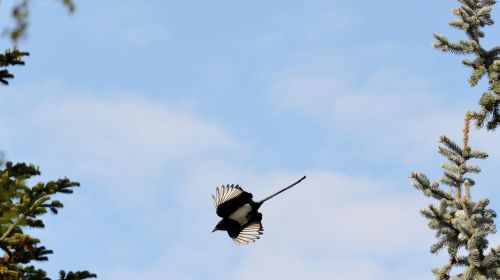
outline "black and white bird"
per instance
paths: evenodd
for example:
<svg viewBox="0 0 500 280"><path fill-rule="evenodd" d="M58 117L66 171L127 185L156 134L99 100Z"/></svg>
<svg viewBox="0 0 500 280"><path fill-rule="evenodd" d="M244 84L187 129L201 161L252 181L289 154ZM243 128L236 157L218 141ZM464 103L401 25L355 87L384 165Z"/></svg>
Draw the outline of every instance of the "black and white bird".
<svg viewBox="0 0 500 280"><path fill-rule="evenodd" d="M215 227L212 232L219 230L223 231L227 231L228 235L234 240L236 244L247 244L255 241L263 233L262 220L262 214L257 211L264 202L296 185L306 178L304 175L300 180L268 197L257 202L253 201L253 195L245 191L238 185L226 185L216 189L215 195L212 195L217 215L222 218Z"/></svg>

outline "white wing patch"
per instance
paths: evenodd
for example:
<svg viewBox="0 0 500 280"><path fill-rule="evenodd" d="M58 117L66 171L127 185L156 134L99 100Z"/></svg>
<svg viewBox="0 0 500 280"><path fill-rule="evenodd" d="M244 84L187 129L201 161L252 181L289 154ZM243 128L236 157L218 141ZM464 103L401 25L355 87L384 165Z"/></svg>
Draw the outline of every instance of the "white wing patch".
<svg viewBox="0 0 500 280"><path fill-rule="evenodd" d="M236 197L242 193L243 193L243 189L237 185L225 185L227 186L222 186L220 189L217 187L215 195L212 195L214 202L215 210L220 205L229 200Z"/></svg>
<svg viewBox="0 0 500 280"><path fill-rule="evenodd" d="M251 211L252 209L251 205L247 203L239 208L228 217L228 218L238 222L241 226L242 226L247 223L248 219L248 215Z"/></svg>
<svg viewBox="0 0 500 280"><path fill-rule="evenodd" d="M263 234L263 228L261 223L260 222L256 222L248 225L244 228L242 230L237 237L233 238L234 242L239 245L242 244L248 244L260 238L261 237L259 235Z"/></svg>

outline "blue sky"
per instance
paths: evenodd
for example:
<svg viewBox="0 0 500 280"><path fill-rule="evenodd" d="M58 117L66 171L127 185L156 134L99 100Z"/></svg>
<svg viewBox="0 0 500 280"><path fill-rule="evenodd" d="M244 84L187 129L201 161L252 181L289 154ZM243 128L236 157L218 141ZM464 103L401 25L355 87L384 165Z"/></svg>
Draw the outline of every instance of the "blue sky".
<svg viewBox="0 0 500 280"><path fill-rule="evenodd" d="M431 49L433 31L458 39L463 34L446 26L456 1L181 1L78 1L76 14L70 15L55 1L34 1L29 36L19 46L31 52L26 66L13 69L16 76L9 87L2 87L0 118L1 147L9 160L30 162L41 166L41 181L66 176L83 184L73 195L61 197L66 206L58 216L47 215L47 229L32 232L56 253L43 265L54 277L59 269L90 269L103 279L312 279L431 279L431 268L442 264L447 256L428 253L434 237L418 211L431 202L409 186L408 173L419 170L436 179L442 159L436 152L438 135L446 134L459 140L464 113L476 105L485 83L472 90L466 85L469 71L462 66L458 57ZM210 196L219 185L237 182L260 199L304 175L309 177L297 187L263 206L265 232L261 240L249 246L235 246L225 233L209 233L218 220ZM484 172L477 176L476 197L490 196L493 208L500 209L494 173L500 160L499 135L474 130L471 141L474 148L487 151L491 158L479 164ZM486 47L493 47L500 33L496 26L487 29ZM9 24L3 8L1 26ZM500 243L499 236L492 237L494 245ZM498 6L492 17L498 21ZM2 47L11 43L3 37Z"/></svg>

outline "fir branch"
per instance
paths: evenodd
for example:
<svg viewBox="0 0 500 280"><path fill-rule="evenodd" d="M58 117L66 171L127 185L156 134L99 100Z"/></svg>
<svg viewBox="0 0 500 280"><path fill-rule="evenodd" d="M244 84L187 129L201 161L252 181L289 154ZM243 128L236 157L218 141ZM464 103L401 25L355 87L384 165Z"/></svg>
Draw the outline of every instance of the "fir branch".
<svg viewBox="0 0 500 280"><path fill-rule="evenodd" d="M27 29L29 25L30 9L31 0L19 0L17 4L16 3L12 9L11 14L12 18L13 17L15 24L14 26L5 30L15 45L18 40L26 36ZM64 6L68 9L69 12L74 12L75 8L75 4L74 4L73 0L60 0Z"/></svg>
<svg viewBox="0 0 500 280"><path fill-rule="evenodd" d="M16 48L12 49L14 50L7 49L3 54L0 54L0 67L5 67L19 65L24 65L23 57L28 56L29 56L29 53L20 51ZM1 71L0 69L0 83L5 84L3 85L8 85L8 83L7 79L11 79L15 76L6 69L2 69Z"/></svg>
<svg viewBox="0 0 500 280"><path fill-rule="evenodd" d="M51 198L55 195L61 193L71 194L74 188L79 186L78 182L73 182L66 178L45 183L41 182L30 187L25 184L26 180L41 174L36 166L21 163L17 165L7 161L4 168L0 170L0 219L0 249L4 251L4 256L0 258L0 279L47 279L45 271L26 265L34 261L48 261L48 255L53 252L43 246L39 246L39 240L23 233L24 227L43 227L44 223L39 217L49 211L56 214L63 204ZM87 271L80 272L69 272L61 279L83 279L95 277L95 275Z"/></svg>
<svg viewBox="0 0 500 280"><path fill-rule="evenodd" d="M464 126L463 133L463 144L464 150L470 150L469 146L469 142L470 124L471 118L472 116L470 112L467 112L465 116Z"/></svg>
<svg viewBox="0 0 500 280"><path fill-rule="evenodd" d="M489 244L487 237L491 234L496 232L496 227L493 219L497 216L494 210L486 208L489 204L489 199L481 199L475 202L471 198L471 188L475 183L473 179L464 175L470 173L480 173L480 168L474 165L467 164L469 160L475 158L483 159L487 157L486 153L472 150L469 144L470 124L473 115L469 112L465 115L462 143L461 147L450 139L444 136L440 138L441 145L438 150L448 161L442 165L444 175L440 180L440 182L451 186L455 195L445 198L435 194L444 193L437 184L430 184L429 180L425 174L413 172L410 177L414 180L411 185L420 190L426 195L440 201L439 208L431 204L425 209L421 209L421 214L427 219L429 228L435 231L437 240L430 248L432 254L446 248L451 260L442 267L433 269L436 279L499 279L500 273L500 259L497 251L493 250L487 254L485 254ZM463 272L452 277L450 273L454 267L463 267ZM467 255L459 255L459 249L465 249Z"/></svg>
<svg viewBox="0 0 500 280"><path fill-rule="evenodd" d="M495 130L500 123L500 46L493 47L489 50L483 47L480 40L485 36L484 27L494 24L491 14L493 6L497 2L493 0L457 0L461 3L460 7L452 10L458 19L448 21L450 26L464 31L467 37L456 42L451 41L445 36L441 34L434 34L435 41L433 47L444 52L450 52L461 55L475 55L473 60L465 59L462 61L465 66L473 68L469 80L470 86L476 86L481 79L486 76L488 78L489 88L482 96L479 101L480 111L471 114L471 118L475 119L476 126L481 127L486 126L486 130Z"/></svg>
<svg viewBox="0 0 500 280"><path fill-rule="evenodd" d="M481 171L481 170L478 166L474 165L464 165L463 167L465 172L468 173L480 173Z"/></svg>
<svg viewBox="0 0 500 280"><path fill-rule="evenodd" d="M484 152L480 151L472 151L469 153L469 157L471 158L482 159L486 159L488 156L488 154Z"/></svg>
<svg viewBox="0 0 500 280"><path fill-rule="evenodd" d="M18 224L26 217L22 214L21 213L14 223L10 224L8 228L3 234L0 238L0 243L4 241L10 234L14 228L18 226Z"/></svg>
<svg viewBox="0 0 500 280"><path fill-rule="evenodd" d="M460 166L461 162L461 158L459 154L457 154L453 151L444 147L440 146L439 148L438 146L438 152L444 156L447 157L449 161L453 162L456 166Z"/></svg>
<svg viewBox="0 0 500 280"><path fill-rule="evenodd" d="M457 144L447 137L446 136L442 136L439 138L439 142L444 144L446 147L447 148L453 151L455 155L460 156L463 154L463 149L457 145Z"/></svg>
<svg viewBox="0 0 500 280"><path fill-rule="evenodd" d="M412 173L409 178L413 178L415 181L411 183L412 186L419 190L423 191L424 195L433 197L434 198L439 200L443 199L448 200L453 200L453 198L450 193L444 191L439 188L439 184L435 183L431 185L425 174L419 173Z"/></svg>
<svg viewBox="0 0 500 280"><path fill-rule="evenodd" d="M19 51L16 47L19 40L26 36L28 26L29 26L30 7L31 1L29 0L17 0L11 11L11 15L13 18L15 23L13 27L7 28L4 31L10 38L14 46L13 52L7 49L4 54L0 54L0 66L6 69L0 69L0 83L4 85L9 85L9 79L13 79L14 75L5 67L16 65L24 65L23 57L29 55L29 53ZM69 13L75 10L74 0L60 0L64 6L68 9Z"/></svg>
<svg viewBox="0 0 500 280"><path fill-rule="evenodd" d="M65 271L61 270L59 275L59 279L62 280L78 280L92 278L97 278L96 274L91 273L87 271L83 271L71 272L71 271L67 273Z"/></svg>

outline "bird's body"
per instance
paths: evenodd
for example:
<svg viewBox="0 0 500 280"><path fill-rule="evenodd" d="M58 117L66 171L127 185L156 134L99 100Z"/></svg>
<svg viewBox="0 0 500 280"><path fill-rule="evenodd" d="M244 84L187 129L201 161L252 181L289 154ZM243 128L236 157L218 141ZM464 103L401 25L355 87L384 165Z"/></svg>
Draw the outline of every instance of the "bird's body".
<svg viewBox="0 0 500 280"><path fill-rule="evenodd" d="M238 185L226 185L216 189L216 193L213 197L216 212L222 219L216 226L213 231L220 230L227 231L229 236L238 244L247 244L255 241L263 233L262 220L262 214L257 211L263 203L273 197L297 184L305 178L305 176L300 180L272 195L258 202L253 201L253 195L245 191Z"/></svg>

